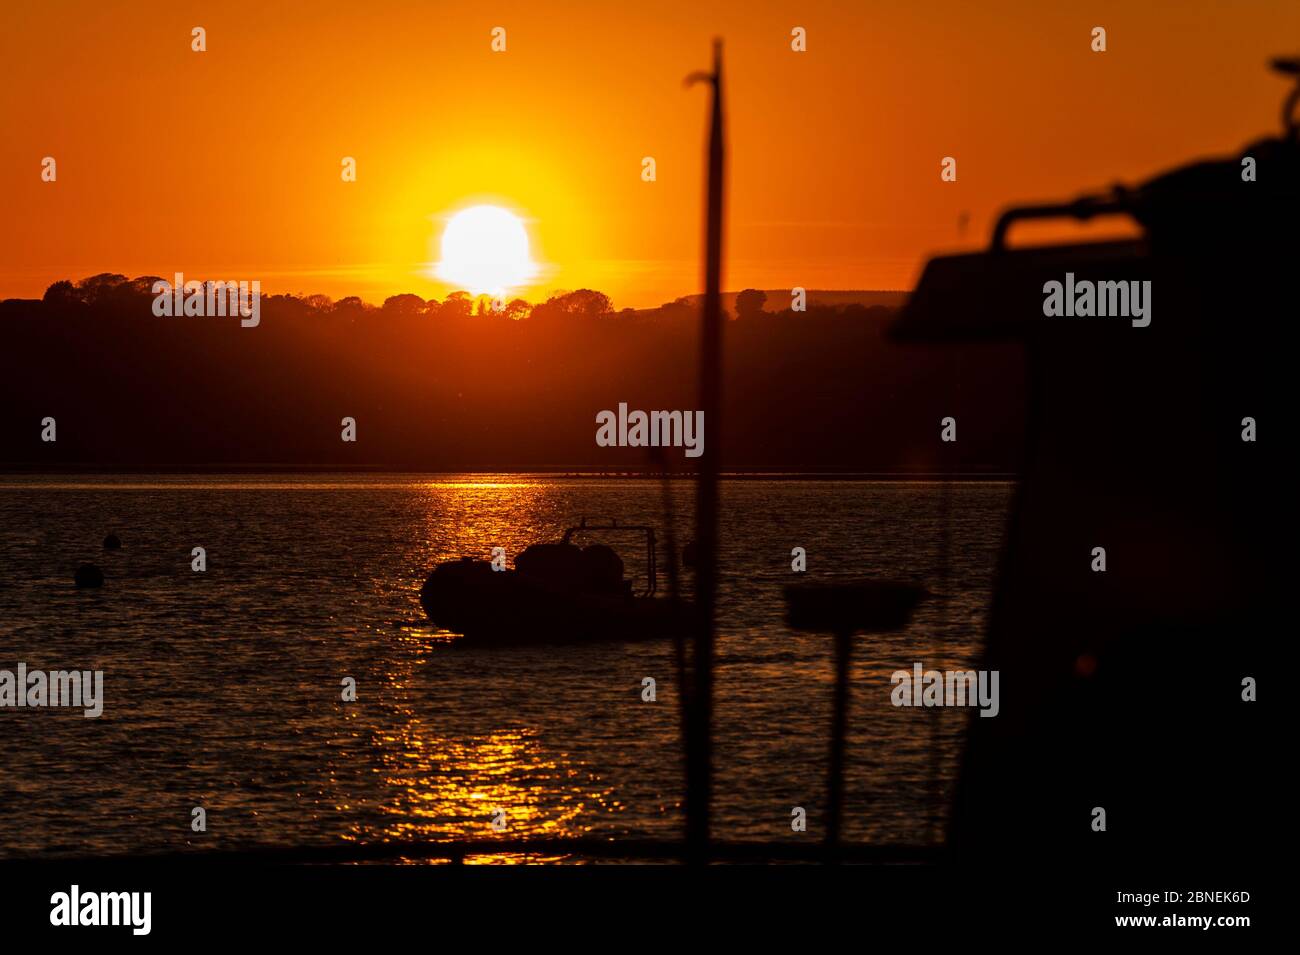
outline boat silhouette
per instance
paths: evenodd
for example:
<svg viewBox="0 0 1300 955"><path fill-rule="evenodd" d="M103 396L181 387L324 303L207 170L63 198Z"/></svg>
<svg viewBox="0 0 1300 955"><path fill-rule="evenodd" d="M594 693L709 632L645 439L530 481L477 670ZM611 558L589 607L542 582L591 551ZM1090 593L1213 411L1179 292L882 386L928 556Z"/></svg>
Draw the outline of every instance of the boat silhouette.
<svg viewBox="0 0 1300 955"><path fill-rule="evenodd" d="M516 559L514 569L470 557L438 564L423 583L420 602L433 624L463 635L467 643L494 645L577 643L632 641L668 636L689 623L689 604L679 599L658 597L657 543L654 529L646 524L590 523L584 517L578 525L567 528L560 542L531 544ZM645 540L648 585L643 591L635 592L632 581L624 578L624 561L613 548L599 542L579 547L574 536L592 531L636 534Z"/></svg>

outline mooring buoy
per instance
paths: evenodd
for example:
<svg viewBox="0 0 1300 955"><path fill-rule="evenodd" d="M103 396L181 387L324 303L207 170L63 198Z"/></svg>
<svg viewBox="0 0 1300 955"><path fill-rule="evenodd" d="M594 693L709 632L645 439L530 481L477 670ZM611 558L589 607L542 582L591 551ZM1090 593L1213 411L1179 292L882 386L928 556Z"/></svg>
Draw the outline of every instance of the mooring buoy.
<svg viewBox="0 0 1300 955"><path fill-rule="evenodd" d="M102 586L104 579L103 571L94 564L87 563L79 566L74 575L75 585L79 588L96 588Z"/></svg>

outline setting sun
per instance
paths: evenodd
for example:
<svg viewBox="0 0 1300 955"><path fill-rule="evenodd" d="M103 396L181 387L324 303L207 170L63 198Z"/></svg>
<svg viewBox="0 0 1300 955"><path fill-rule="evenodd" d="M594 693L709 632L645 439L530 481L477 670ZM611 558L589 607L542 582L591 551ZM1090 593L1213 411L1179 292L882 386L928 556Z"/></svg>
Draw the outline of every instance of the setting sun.
<svg viewBox="0 0 1300 955"><path fill-rule="evenodd" d="M503 296L509 291L529 284L537 274L538 268L532 259L528 235L519 217L499 206L477 205L460 211L449 219L441 239L441 257L436 270L437 276L444 281L476 295L487 294Z"/></svg>

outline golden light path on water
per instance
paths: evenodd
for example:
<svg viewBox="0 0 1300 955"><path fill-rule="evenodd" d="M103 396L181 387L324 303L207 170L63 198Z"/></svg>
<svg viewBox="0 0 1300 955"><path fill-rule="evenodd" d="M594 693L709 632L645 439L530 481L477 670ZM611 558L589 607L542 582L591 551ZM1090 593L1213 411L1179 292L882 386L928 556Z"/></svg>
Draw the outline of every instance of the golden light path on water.
<svg viewBox="0 0 1300 955"><path fill-rule="evenodd" d="M504 726L483 734L448 735L419 714L429 710L411 695L422 691L416 671L427 662L428 651L460 639L455 635L418 626L403 631L385 674L384 695L391 712L388 728L370 733L383 792L376 806L379 818L354 827L350 839L361 842L456 840L481 843L483 852L465 857L466 864L504 864L565 861L565 856L492 852L493 840L583 835L593 830L592 820L621 811L612 789L567 752L550 750L536 727L526 725ZM539 481L488 478L482 480L429 482L421 487L427 506L423 539L415 534L407 565L425 567L464 555L451 541L485 541L483 557L489 556L491 546L504 545L512 558L537 537L538 528L568 519L569 509L555 500L553 488ZM535 687L518 687L519 693L543 692Z"/></svg>
<svg viewBox="0 0 1300 955"><path fill-rule="evenodd" d="M448 739L417 720L411 720L396 735L377 736L390 800L379 808L393 820L388 824L357 833L362 841L457 839L481 842L483 853L466 858L468 863L502 863L532 861L561 861L562 857L492 852L490 833L499 825L502 837L511 839L583 834L593 828L580 822L581 815L592 810L608 811L609 790L601 788L563 754L548 754L533 731L502 732L476 738Z"/></svg>
<svg viewBox="0 0 1300 955"><path fill-rule="evenodd" d="M420 603L420 587L435 564L465 556L487 561L499 545L511 564L530 543L555 541L583 518L666 527L663 489L656 482L535 475L328 474L11 476L0 482L0 620L12 647L39 650L49 666L76 659L112 673L120 706L88 736L80 720L37 720L4 741L24 775L7 779L12 826L0 827L0 853L124 854L177 851L172 792L199 799L222 821L203 841L185 838L184 848L322 847L429 840L482 846L478 861L519 862L495 849L507 838L562 835L618 841L680 839L684 809L680 717L671 640L556 647L525 639L513 647L474 646L432 625ZM833 660L828 641L788 630L781 594L789 579L791 527L818 543L818 565L832 576L891 574L935 581L945 499L932 482L724 481L723 561L734 570L722 579L716 677L716 832L732 840L794 839L787 813L824 788ZM920 659L941 670L971 668L978 656L1012 485L957 485L949 601L927 603L907 630L857 643L846 782L846 838L862 841L921 842L942 833L967 721L954 707L942 719L890 704L889 672ZM69 586L69 564L83 556L104 562L109 585L87 594ZM598 532L624 559L627 580L646 586L645 546ZM689 538L694 487L678 480L669 488L678 543ZM56 843L39 834L73 801L91 815ZM207 574L190 573L190 541L203 541L211 562ZM125 547L106 555L98 544L109 529L121 535ZM642 681L657 678L658 700L644 700ZM356 699L340 698L343 678L355 678ZM491 827L498 808L507 830Z"/></svg>

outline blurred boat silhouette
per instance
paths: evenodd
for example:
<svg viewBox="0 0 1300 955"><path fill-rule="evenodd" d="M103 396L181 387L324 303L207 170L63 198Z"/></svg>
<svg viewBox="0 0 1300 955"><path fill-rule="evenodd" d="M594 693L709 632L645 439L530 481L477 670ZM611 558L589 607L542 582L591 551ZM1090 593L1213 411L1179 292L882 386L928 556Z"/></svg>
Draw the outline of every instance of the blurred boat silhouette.
<svg viewBox="0 0 1300 955"><path fill-rule="evenodd" d="M591 524L584 518L579 525L567 529L560 542L529 545L517 558L514 569L495 569L490 561L467 557L437 565L420 590L422 606L434 625L463 634L468 642L493 645L630 641L664 637L688 623L690 608L684 601L657 598L657 556L655 531L651 526L611 523ZM624 561L611 547L598 543L580 547L571 540L577 533L590 531L629 532L645 537L648 587L636 594L631 581L624 578Z"/></svg>

